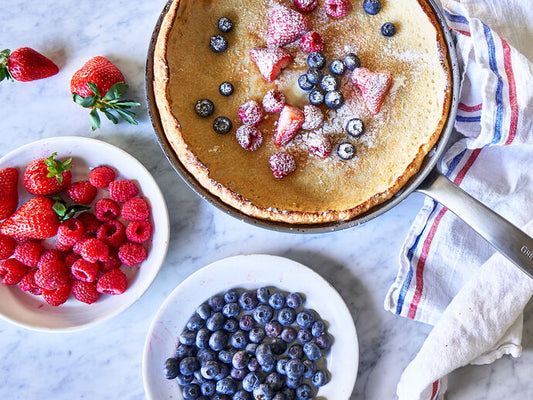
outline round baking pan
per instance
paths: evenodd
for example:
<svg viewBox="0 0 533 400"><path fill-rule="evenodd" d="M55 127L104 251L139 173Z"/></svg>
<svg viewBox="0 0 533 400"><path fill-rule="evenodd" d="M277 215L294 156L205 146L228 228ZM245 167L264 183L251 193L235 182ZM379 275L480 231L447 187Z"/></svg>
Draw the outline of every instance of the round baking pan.
<svg viewBox="0 0 533 400"><path fill-rule="evenodd" d="M147 57L145 87L149 113L159 143L165 155L175 170L198 195L221 210L242 221L268 229L287 232L315 233L336 231L353 227L362 224L383 214L401 202L415 190L426 194L442 204L467 223L498 250L530 276L533 277L533 258L527 256L533 252L533 240L519 229L456 186L437 170L436 164L449 145L450 137L453 129L459 101L460 72L453 38L440 9L433 0L426 0L437 19L445 39L449 61L452 72L452 99L447 120L438 141L423 161L421 168L392 198L349 220L315 224L293 224L256 218L245 214L225 203L218 197L207 191L183 165L174 152L164 132L154 95L153 87L154 73L153 68L154 50L163 19L173 0L169 0L164 8L154 29L149 46Z"/></svg>

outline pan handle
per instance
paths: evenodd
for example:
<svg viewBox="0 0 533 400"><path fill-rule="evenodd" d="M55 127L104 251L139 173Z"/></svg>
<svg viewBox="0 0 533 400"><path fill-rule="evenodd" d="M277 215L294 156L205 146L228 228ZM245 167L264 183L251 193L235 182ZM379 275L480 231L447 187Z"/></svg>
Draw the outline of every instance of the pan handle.
<svg viewBox="0 0 533 400"><path fill-rule="evenodd" d="M416 190L429 196L447 208L466 223L500 252L533 279L533 239L517 227L471 196L453 183L435 168L430 173Z"/></svg>

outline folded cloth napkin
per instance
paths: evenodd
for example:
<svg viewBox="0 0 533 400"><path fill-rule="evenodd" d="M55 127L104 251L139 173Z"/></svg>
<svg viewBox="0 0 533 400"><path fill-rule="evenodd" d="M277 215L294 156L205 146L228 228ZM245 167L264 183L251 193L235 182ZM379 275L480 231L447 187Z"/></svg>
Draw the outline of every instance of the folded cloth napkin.
<svg viewBox="0 0 533 400"><path fill-rule="evenodd" d="M521 354L522 310L533 293L533 281L500 255L494 255L494 249L443 206L428 198L410 230L401 252L399 272L385 299L385 308L401 316L435 325L420 352L404 372L398 386L399 400L441 399L446 389L446 375L458 367L471 363L490 363L506 353L516 357ZM455 36L458 56L462 69L460 101L455 127L460 136L443 157L439 167L453 182L504 217L533 234L533 213L533 170L530 166L533 154L533 84L533 49L528 42L533 35L533 15L528 4L519 0L441 0L447 21Z"/></svg>

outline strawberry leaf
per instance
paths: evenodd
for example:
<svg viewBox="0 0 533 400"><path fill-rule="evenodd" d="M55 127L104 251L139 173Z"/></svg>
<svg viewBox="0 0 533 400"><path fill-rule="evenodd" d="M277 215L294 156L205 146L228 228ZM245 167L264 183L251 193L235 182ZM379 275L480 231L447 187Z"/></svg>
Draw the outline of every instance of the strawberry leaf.
<svg viewBox="0 0 533 400"><path fill-rule="evenodd" d="M93 131L94 131L99 128L101 123L100 118L97 112L97 108L95 107L94 109L93 107L89 114Z"/></svg>
<svg viewBox="0 0 533 400"><path fill-rule="evenodd" d="M139 123L134 119L135 115L135 114L130 111L121 109L120 108L116 108L115 111L125 120L129 123L132 124L136 125Z"/></svg>
<svg viewBox="0 0 533 400"><path fill-rule="evenodd" d="M87 82L87 83L89 87L93 92L96 97L101 97L99 90L95 84L91 82Z"/></svg>
<svg viewBox="0 0 533 400"><path fill-rule="evenodd" d="M108 91L103 98L103 100L117 100L121 98L126 93L128 89L128 85L127 85L123 82L119 82L115 84L114 84Z"/></svg>
<svg viewBox="0 0 533 400"><path fill-rule="evenodd" d="M59 161L54 158L57 154L57 152L53 152L51 156L45 159L44 162L47 167L48 172L46 176L50 178L55 176L57 180L61 185L63 181L63 173L67 171L71 170L72 166L69 164L72 162L72 158L69 158L64 161Z"/></svg>
<svg viewBox="0 0 533 400"><path fill-rule="evenodd" d="M8 65L8 61L10 53L11 53L9 49L5 49L5 50L0 51L0 81L1 81L7 78L9 80L14 80L9 70Z"/></svg>
<svg viewBox="0 0 533 400"><path fill-rule="evenodd" d="M118 119L117 117L107 110L105 109L102 110L102 111L106 117L110 120L115 124L117 124L119 120Z"/></svg>
<svg viewBox="0 0 533 400"><path fill-rule="evenodd" d="M95 106L97 100L96 96L92 95L85 98L82 97L77 94L73 94L73 100L78 104L85 108L91 108Z"/></svg>
<svg viewBox="0 0 533 400"><path fill-rule="evenodd" d="M64 203L57 201L57 203L56 201L52 207L52 208L61 218L64 217L65 213L67 209Z"/></svg>
<svg viewBox="0 0 533 400"><path fill-rule="evenodd" d="M77 213L83 211L89 210L91 208L90 207L83 205L78 204L74 204L65 209L65 211L61 219L61 221L71 218Z"/></svg>

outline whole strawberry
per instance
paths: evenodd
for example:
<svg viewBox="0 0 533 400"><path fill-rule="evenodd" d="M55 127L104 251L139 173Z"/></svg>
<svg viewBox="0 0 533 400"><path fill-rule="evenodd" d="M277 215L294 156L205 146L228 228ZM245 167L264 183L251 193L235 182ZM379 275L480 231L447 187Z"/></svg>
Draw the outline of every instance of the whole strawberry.
<svg viewBox="0 0 533 400"><path fill-rule="evenodd" d="M59 69L55 63L43 55L28 47L23 47L11 52L8 48L0 52L0 81L6 78L9 80L15 80L23 82L41 79L57 74Z"/></svg>
<svg viewBox="0 0 533 400"><path fill-rule="evenodd" d="M0 221L8 217L15 211L18 204L18 193L17 189L18 179L18 173L16 169L12 168L5 168L0 171Z"/></svg>
<svg viewBox="0 0 533 400"><path fill-rule="evenodd" d="M70 169L73 167L70 164L72 160L71 157L64 161L59 161L54 158L58 153L53 153L50 157L38 159L31 162L27 167L23 176L23 182L25 187L30 193L38 195L48 195L57 193L66 188L70 185L72 176Z"/></svg>
<svg viewBox="0 0 533 400"><path fill-rule="evenodd" d="M129 108L139 106L139 103L129 100L122 100L122 96L127 92L128 87L125 83L124 77L120 70L106 58L101 56L96 56L85 63L82 68L75 72L72 78L70 87L74 102L85 108L90 108L90 117L93 130L99 129L101 123L98 111L102 112L105 116L115 124L118 123L117 115L132 124L137 125L137 121L134 119L135 115Z"/></svg>

